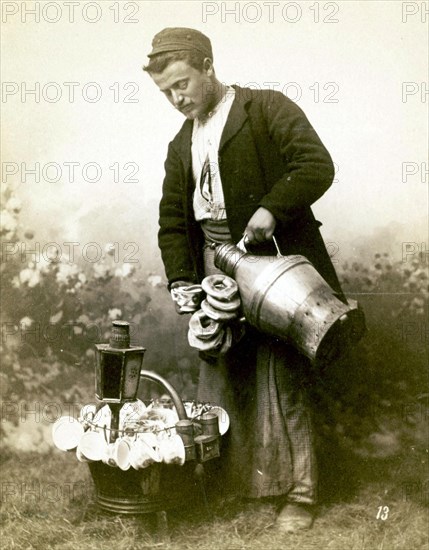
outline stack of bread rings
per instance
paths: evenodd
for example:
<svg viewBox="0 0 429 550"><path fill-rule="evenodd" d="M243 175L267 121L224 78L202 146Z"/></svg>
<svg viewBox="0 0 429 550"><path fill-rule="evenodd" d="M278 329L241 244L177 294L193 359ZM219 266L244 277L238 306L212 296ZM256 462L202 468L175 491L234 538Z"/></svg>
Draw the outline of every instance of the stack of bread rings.
<svg viewBox="0 0 429 550"><path fill-rule="evenodd" d="M206 299L202 301L200 310L196 311L192 316L189 323L188 340L190 345L198 350L212 354L225 354L230 348L234 340L241 337L243 329L238 323L234 323L238 316L241 303L236 282L231 278L222 274L214 274L206 277L202 282L202 287L206 295Z"/></svg>

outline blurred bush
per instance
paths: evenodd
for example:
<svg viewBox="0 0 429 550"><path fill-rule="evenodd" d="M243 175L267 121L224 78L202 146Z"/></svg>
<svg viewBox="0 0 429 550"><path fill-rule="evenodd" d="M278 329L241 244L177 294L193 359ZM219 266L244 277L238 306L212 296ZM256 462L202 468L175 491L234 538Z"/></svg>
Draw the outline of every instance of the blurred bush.
<svg viewBox="0 0 429 550"><path fill-rule="evenodd" d="M20 204L8 190L4 190L1 234L2 240L2 310L1 314L2 332L2 394L7 400L55 398L65 401L81 402L85 399L93 399L94 343L107 342L112 321L119 318L130 322L132 344L144 345L148 349L143 368L155 370L170 379L186 397L191 397L194 384L191 377L192 363L185 340L181 343L177 341L177 321L162 276L144 271L144 266L126 262L118 263L113 244L106 243L101 259L97 262L73 261L66 255L54 256L55 246L39 254L30 254L29 249L35 249L34 233L27 230L22 239L19 222ZM27 252L21 256L21 244Z"/></svg>
<svg viewBox="0 0 429 550"><path fill-rule="evenodd" d="M368 331L358 346L325 370L323 374L314 378L311 390L319 431L329 437L336 437L355 451L365 456L370 455L381 457L393 456L399 449L411 448L417 441L422 447L427 460L428 368L428 288L427 259L422 253L416 254L406 262L399 261L393 262L386 253L375 253L372 265L364 265L360 262L344 263L338 271L343 288L347 296L358 300L364 310Z"/></svg>

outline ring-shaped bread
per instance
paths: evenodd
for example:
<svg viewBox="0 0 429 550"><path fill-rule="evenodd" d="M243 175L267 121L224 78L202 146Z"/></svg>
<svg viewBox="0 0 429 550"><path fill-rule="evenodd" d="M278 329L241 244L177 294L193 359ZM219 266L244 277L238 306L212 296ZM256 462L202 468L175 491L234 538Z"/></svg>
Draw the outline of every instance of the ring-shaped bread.
<svg viewBox="0 0 429 550"><path fill-rule="evenodd" d="M209 304L207 300L203 300L201 304L201 308L207 316L216 321L228 321L237 317L236 312L229 312L221 311L215 308Z"/></svg>
<svg viewBox="0 0 429 550"><path fill-rule="evenodd" d="M238 296L232 300L227 302L224 302L215 298L208 294L206 298L208 303L215 308L227 312L232 312L236 311L240 308L241 302L240 298Z"/></svg>
<svg viewBox="0 0 429 550"><path fill-rule="evenodd" d="M235 297L238 292L238 286L236 282L230 277L226 275L222 274L214 274L208 276L204 278L201 284L202 288L208 295L212 296L217 299L223 301L228 301Z"/></svg>
<svg viewBox="0 0 429 550"><path fill-rule="evenodd" d="M206 315L204 311L200 309L193 314L190 319L189 324L189 329L194 335L196 337L202 340L210 340L220 332L222 328L222 324L219 322L214 320Z"/></svg>

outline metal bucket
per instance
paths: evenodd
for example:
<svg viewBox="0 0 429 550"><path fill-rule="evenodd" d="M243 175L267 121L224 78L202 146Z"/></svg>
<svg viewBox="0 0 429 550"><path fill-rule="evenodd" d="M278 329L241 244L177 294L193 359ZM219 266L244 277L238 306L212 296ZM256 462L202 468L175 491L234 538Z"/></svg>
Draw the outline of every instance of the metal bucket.
<svg viewBox="0 0 429 550"><path fill-rule="evenodd" d="M133 468L124 471L119 468L110 466L100 461L87 463L95 486L97 503L101 509L111 512L126 514L141 514L162 511L181 506L185 503L194 501L198 493L199 484L195 476L196 461L186 461L183 466L162 464L155 463L145 468L137 470ZM180 421L188 418L183 404L176 391L165 379L150 371L141 371L140 376L160 383L170 395L176 408Z"/></svg>
<svg viewBox="0 0 429 550"><path fill-rule="evenodd" d="M244 315L248 323L265 333L278 337L290 343L315 363L326 363L338 357L352 344L360 340L365 331L365 322L363 313L356 301L351 300L344 304L307 259L302 255L280 256L256 256L245 252L231 242L217 247L215 253L215 265L237 281L240 293Z"/></svg>
<svg viewBox="0 0 429 550"><path fill-rule="evenodd" d="M194 501L198 494L198 484L194 474L196 462L186 462L183 466L160 464L154 464L146 468L138 470L131 468L126 471L106 465L102 462L93 462L88 464L95 485L97 503L101 509L111 512L125 514L141 514L162 511L182 506Z"/></svg>

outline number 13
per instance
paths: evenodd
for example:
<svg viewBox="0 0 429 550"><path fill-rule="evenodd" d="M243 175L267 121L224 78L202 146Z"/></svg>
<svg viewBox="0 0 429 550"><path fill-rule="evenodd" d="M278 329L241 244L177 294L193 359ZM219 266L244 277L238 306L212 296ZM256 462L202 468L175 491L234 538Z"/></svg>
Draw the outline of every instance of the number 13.
<svg viewBox="0 0 429 550"><path fill-rule="evenodd" d="M376 514L376 519L380 519L384 521L387 520L389 513L389 507L387 506L379 506L378 509L377 516Z"/></svg>

